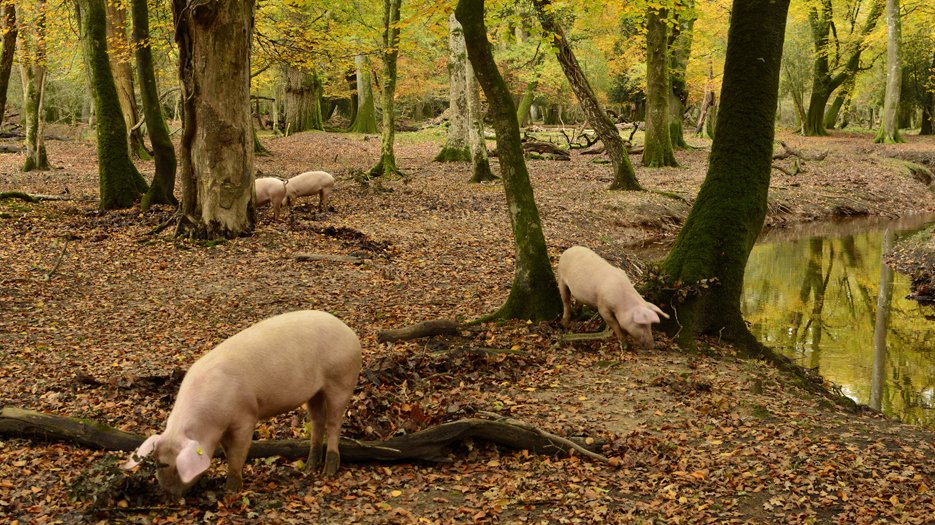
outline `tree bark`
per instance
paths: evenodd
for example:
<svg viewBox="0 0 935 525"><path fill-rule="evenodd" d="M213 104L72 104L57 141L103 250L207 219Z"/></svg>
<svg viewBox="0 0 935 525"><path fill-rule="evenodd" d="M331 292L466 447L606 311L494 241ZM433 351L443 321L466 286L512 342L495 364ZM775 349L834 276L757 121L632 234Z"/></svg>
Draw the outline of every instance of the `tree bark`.
<svg viewBox="0 0 935 525"><path fill-rule="evenodd" d="M904 142L899 133L898 113L902 80L901 49L901 27L899 7L899 0L886 0L887 38L887 67L885 98L881 126L874 140L877 143L895 143Z"/></svg>
<svg viewBox="0 0 935 525"><path fill-rule="evenodd" d="M11 2L3 5L0 15L0 30L3 34L2 41L2 53L0 53L0 125L2 125L5 116L5 112L8 94L9 80L15 55L18 31L16 19L16 9L14 4Z"/></svg>
<svg viewBox="0 0 935 525"><path fill-rule="evenodd" d="M449 97L448 120L449 124L445 145L433 160L442 162L459 161L466 161L471 159L471 150L469 144L469 133L468 128L470 121L467 81L467 58L464 41L463 31L453 12L449 16L449 58L448 62L449 84Z"/></svg>
<svg viewBox="0 0 935 525"><path fill-rule="evenodd" d="M100 200L99 208L103 210L130 208L148 188L146 183L130 159L127 140L127 131L119 105L117 92L111 72L106 43L106 20L104 0L78 0L81 38L85 60L89 67L89 74L97 121L96 129Z"/></svg>
<svg viewBox="0 0 935 525"><path fill-rule="evenodd" d="M683 346L693 346L696 334L711 333L753 347L757 346L741 315L740 298L747 259L765 219L771 168L781 58L789 0L735 0L732 7L720 108L717 118L717 134L713 142L707 174L685 223L662 265L662 271L673 287L716 278L716 285L679 300L674 293L668 299L676 311L664 328L677 334Z"/></svg>
<svg viewBox="0 0 935 525"><path fill-rule="evenodd" d="M126 13L124 5L119 1L105 1L106 17L106 25L111 72L113 77L118 99L128 136L128 144L130 155L134 158L149 160L150 156L146 150L141 128L136 126L140 114L136 101L132 70L130 62L130 49L126 31Z"/></svg>
<svg viewBox="0 0 935 525"><path fill-rule="evenodd" d="M647 114L642 165L649 167L678 166L675 159L669 131L669 95L671 88L669 77L669 62L667 56L667 10L649 7L647 14L647 89Z"/></svg>
<svg viewBox="0 0 935 525"><path fill-rule="evenodd" d="M154 204L179 205L174 195L177 164L176 154L163 113L156 82L149 32L148 8L146 0L131 0L131 15L133 27L133 42L136 50L135 54L142 105L155 161L155 172L151 185L141 201L141 210L145 212Z"/></svg>
<svg viewBox="0 0 935 525"><path fill-rule="evenodd" d="M534 100L536 90L538 86L538 75L536 78L527 83L522 96L521 96L519 105L517 109L517 120L520 127L526 126L529 121L530 113L530 109Z"/></svg>
<svg viewBox="0 0 935 525"><path fill-rule="evenodd" d="M356 110L350 131L358 133L372 134L377 132L371 75L369 61L366 55L358 54L355 59L357 70L356 80L357 84L357 102Z"/></svg>
<svg viewBox="0 0 935 525"><path fill-rule="evenodd" d="M172 5L176 30L175 37L179 50L179 72L183 110L183 130L180 146L182 201L176 235L204 239L231 238L252 232L256 218L254 199L254 150L250 103L250 50L253 31L254 0L231 0L227 2L205 2L198 0L173 0ZM216 53L219 48L225 50L223 54Z"/></svg>
<svg viewBox="0 0 935 525"><path fill-rule="evenodd" d="M580 66L562 29L555 19L552 10L551 0L535 0L534 3L538 17L544 31L552 35L552 44L561 67L575 94L584 113L603 143L614 168L614 179L610 189L617 190L641 190L625 146L614 123L601 106Z"/></svg>
<svg viewBox="0 0 935 525"><path fill-rule="evenodd" d="M479 87L470 61L465 60L466 91L468 106L468 135L470 147L473 172L470 182L475 183L495 180L496 176L491 171L484 132L484 121L479 93Z"/></svg>
<svg viewBox="0 0 935 525"><path fill-rule="evenodd" d="M496 66L486 32L483 0L459 0L455 13L458 20L463 26L468 56L489 104L489 111L496 131L498 156L510 220L513 231L516 251L515 272L509 296L504 305L489 318L494 319L513 319L548 320L556 318L561 310L561 300L549 260L542 227L523 155L515 106L510 92Z"/></svg>
<svg viewBox="0 0 935 525"><path fill-rule="evenodd" d="M811 5L809 12L809 22L811 27L815 53L812 77L812 88L804 128L804 134L810 136L820 136L827 135L825 124L825 114L827 102L835 90L847 81L853 78L859 70L861 54L865 46L864 41L874 29L882 13L882 0L871 0L870 10L858 33L857 41L848 47L850 54L843 57L837 57L836 62L844 64L843 69L834 75L829 57L832 52L831 35L833 10L831 0L821 0Z"/></svg>
<svg viewBox="0 0 935 525"><path fill-rule="evenodd" d="M671 77L670 81L671 87L669 98L669 133L672 146L677 149L685 149L689 147L684 138L683 122L684 116L684 106L688 96L688 92L686 88L686 74L693 38L693 28L695 19L693 2L689 2L682 11L676 13L672 34L670 38L669 51Z"/></svg>
<svg viewBox="0 0 935 525"><path fill-rule="evenodd" d="M931 135L935 134L935 89L929 88L923 99L923 103L922 120L919 135ZM935 53L933 53L932 64L929 70L935 72Z"/></svg>
<svg viewBox="0 0 935 525"><path fill-rule="evenodd" d="M46 81L46 13L45 0L38 0L34 7L35 11L34 32L22 40L20 68L23 91L23 111L25 134L25 145L26 153L22 171L45 170L50 169L43 137L44 123L44 104Z"/></svg>
<svg viewBox="0 0 935 525"><path fill-rule="evenodd" d="M397 176L402 175L397 166L394 149L395 133L395 106L394 102L397 79L397 63L399 48L399 27L401 0L383 0L384 8L383 55L383 71L382 94L383 108L382 115L383 127L381 141L381 153L379 161L370 171L370 176Z"/></svg>
<svg viewBox="0 0 935 525"><path fill-rule="evenodd" d="M284 116L285 126L289 133L313 130L324 130L321 109L322 84L316 72L308 72L291 65L285 65L282 69L282 73L284 88Z"/></svg>

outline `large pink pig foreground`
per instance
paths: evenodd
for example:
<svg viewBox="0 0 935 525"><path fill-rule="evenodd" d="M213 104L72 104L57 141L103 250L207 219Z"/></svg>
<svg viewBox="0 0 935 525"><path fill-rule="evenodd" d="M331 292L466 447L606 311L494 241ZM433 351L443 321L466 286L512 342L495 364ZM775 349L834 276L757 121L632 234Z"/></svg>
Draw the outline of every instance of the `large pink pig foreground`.
<svg viewBox="0 0 935 525"><path fill-rule="evenodd" d="M228 461L227 489L236 491L242 487L242 472L256 423L260 420L289 411L305 403L312 423L311 445L307 465L314 469L321 464L323 435L327 432L327 448L323 470L326 475L335 474L340 463L338 440L345 409L356 385L361 365L361 346L355 333L339 319L326 312L305 310L282 314L262 321L230 337L195 362L184 377L164 432L148 438L122 467L130 470L144 457L154 452L160 466L157 477L162 489L177 496L186 491L207 468L218 444L222 446Z"/></svg>
<svg viewBox="0 0 935 525"><path fill-rule="evenodd" d="M571 298L596 308L603 319L616 335L622 348L624 343L624 330L636 339L642 347L651 347L653 343L651 324L660 322L659 316L670 317L655 305L644 300L635 289L624 271L612 265L588 248L581 246L573 246L565 251L560 257L558 265L558 284L563 303L563 325L567 330L570 319Z"/></svg>
<svg viewBox="0 0 935 525"><path fill-rule="evenodd" d="M323 212L327 204L328 198L333 188L335 181L332 175L323 171L312 171L299 174L289 179L286 188L286 195L283 203L291 207L299 197L318 194L319 196L319 212Z"/></svg>

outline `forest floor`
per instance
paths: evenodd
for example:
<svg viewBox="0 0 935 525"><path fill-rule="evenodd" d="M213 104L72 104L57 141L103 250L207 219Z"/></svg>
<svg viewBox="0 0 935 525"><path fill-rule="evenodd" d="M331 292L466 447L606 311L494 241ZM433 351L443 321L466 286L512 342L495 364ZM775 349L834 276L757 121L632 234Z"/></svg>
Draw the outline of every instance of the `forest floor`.
<svg viewBox="0 0 935 525"><path fill-rule="evenodd" d="M378 138L317 132L263 140L274 156L257 158L262 174L288 177L309 169L330 170L338 180L329 212L318 214L315 202L306 202L278 221L262 208L254 235L222 243L197 243L148 233L171 215L173 210L97 212L95 146L86 140L48 141L52 172L21 174L19 154L0 154L0 190L71 196L73 201L0 200L0 404L94 420L144 436L162 430L178 383L170 375L240 329L269 316L296 309L324 309L337 315L361 336L365 366L342 435L372 441L489 411L518 419L563 436L587 436L601 443L610 463L508 450L478 441L453 447L449 463L343 464L335 478L323 479L298 471L298 463L277 458L249 462L241 494L223 493L224 462L219 461L181 503L160 495L154 478L142 489L104 494L94 506L86 500L91 466L111 465L125 454L91 451L67 444L0 438L0 522L9 523L832 523L933 523L935 517L935 433L886 418L868 409L849 411L829 397L812 394L767 363L742 359L734 349L715 340L702 340L696 353L682 352L660 335L654 348L621 350L613 340L566 343L559 323L489 323L458 335L390 344L376 342L376 332L438 318L469 320L496 309L507 296L513 273L513 246L501 184L471 185L467 165L431 162L443 139L439 131L398 134L397 159L409 178L360 184L352 176L378 158ZM527 161L551 257L575 244L586 244L639 279L648 259L659 256L677 232L704 177L708 144L695 140L696 149L677 152L681 168L636 171L648 193L609 192L610 167L573 152L570 161ZM905 145L876 146L865 133L810 139L782 133L779 138L805 156L827 152L825 159L803 161L804 172L790 176L774 170L767 226L781 228L857 215L889 218L935 212L935 195L897 157L935 166L935 139L912 136ZM259 424L257 439L301 437L303 433L298 411ZM299 252L364 256L362 264L296 261ZM574 325L575 331L598 331L593 320ZM140 163L147 178L154 166ZM790 169L793 158L776 162Z"/></svg>

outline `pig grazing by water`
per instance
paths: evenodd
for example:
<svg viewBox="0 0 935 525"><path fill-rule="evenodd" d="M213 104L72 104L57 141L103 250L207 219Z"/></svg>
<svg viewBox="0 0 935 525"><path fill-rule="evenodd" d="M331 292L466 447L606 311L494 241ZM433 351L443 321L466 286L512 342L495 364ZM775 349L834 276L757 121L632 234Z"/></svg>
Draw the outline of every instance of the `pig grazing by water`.
<svg viewBox="0 0 935 525"><path fill-rule="evenodd" d="M272 208L274 218L277 218L282 203L286 197L286 181L273 177L264 177L255 180L256 206L259 207L269 203Z"/></svg>
<svg viewBox="0 0 935 525"><path fill-rule="evenodd" d="M323 171L310 171L295 176L289 179L286 188L286 195L283 203L291 207L299 197L318 194L319 196L319 212L324 211L330 194L333 188L335 181L332 175Z"/></svg>
<svg viewBox="0 0 935 525"><path fill-rule="evenodd" d="M581 246L575 246L566 250L560 257L558 265L558 284L563 303L562 325L567 329L570 319L572 297L579 302L596 308L608 326L615 332L622 349L624 342L623 330L635 338L642 347L652 347L653 343L651 324L660 322L659 316L670 317L655 305L644 300L635 289L624 271L612 265L588 248Z"/></svg>
<svg viewBox="0 0 935 525"><path fill-rule="evenodd" d="M334 475L340 464L338 440L345 409L356 385L361 365L361 347L357 335L340 320L326 312L305 310L282 314L262 321L245 329L224 341L193 364L182 381L177 398L163 433L149 437L122 467L129 470L139 464L139 458L154 454L160 466L156 474L161 487L177 497L188 489L207 468L218 444L222 446L228 461L227 489L236 491L242 487L242 472L257 421L290 411L305 403L312 423L311 445L307 465L314 469L321 465L323 436L327 432L327 444L323 470L326 475Z"/></svg>

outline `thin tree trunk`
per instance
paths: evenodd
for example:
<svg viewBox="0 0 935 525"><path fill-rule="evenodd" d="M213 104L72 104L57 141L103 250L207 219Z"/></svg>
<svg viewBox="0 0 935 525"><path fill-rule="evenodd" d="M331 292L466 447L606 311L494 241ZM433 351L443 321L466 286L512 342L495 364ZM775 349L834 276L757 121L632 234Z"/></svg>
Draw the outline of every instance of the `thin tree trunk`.
<svg viewBox="0 0 935 525"><path fill-rule="evenodd" d="M893 291L893 270L887 265L886 260L887 253L891 250L893 242L893 231L887 227L884 233L881 248L881 254L880 261L881 267L876 308L873 341L873 360L871 376L871 389L869 406L877 410L881 410L883 393L885 383L884 376L886 357L886 339L889 322Z"/></svg>
<svg viewBox="0 0 935 525"><path fill-rule="evenodd" d="M174 197L177 163L177 158L166 121L164 117L157 87L150 42L147 0L131 0L131 15L133 26L132 38L136 50L135 54L143 112L155 160L155 172L151 185L141 201L141 210L145 212L154 204L178 205L178 200Z"/></svg>
<svg viewBox="0 0 935 525"><path fill-rule="evenodd" d="M509 296L504 305L489 318L496 319L514 318L536 320L554 320L561 310L561 301L548 256L543 231L523 155L515 107L511 95L496 66L484 23L484 0L459 0L456 10L456 17L463 27L468 55L489 104L491 117L496 131L498 156L510 220L513 231L516 251L514 277Z"/></svg>
<svg viewBox="0 0 935 525"><path fill-rule="evenodd" d="M922 111L922 120L919 135L931 135L935 134L935 89L929 88L923 98ZM933 53L932 65L929 70L935 72L935 53Z"/></svg>
<svg viewBox="0 0 935 525"><path fill-rule="evenodd" d="M44 125L44 104L46 81L46 13L45 0L37 0L35 7L36 18L33 24L35 28L34 32L21 42L21 55L20 68L23 91L23 114L25 131L25 148L26 152L22 171L45 170L50 169L43 137Z"/></svg>
<svg viewBox="0 0 935 525"><path fill-rule="evenodd" d="M687 100L688 94L686 87L686 74L693 38L693 28L695 19L693 2L689 2L682 11L677 14L670 43L671 83L669 102L669 124L670 140L674 149L685 149L689 147L684 138L683 122L684 114L684 105Z"/></svg>
<svg viewBox="0 0 935 525"><path fill-rule="evenodd" d="M109 0L105 2L107 29L107 37L111 45L117 47L111 49L109 54L111 71L113 76L120 107L128 134L128 146L132 158L147 159L151 158L146 150L141 128L135 127L139 120L140 113L137 106L131 65L126 30L126 13L124 5L120 2Z"/></svg>
<svg viewBox="0 0 935 525"><path fill-rule="evenodd" d="M0 15L2 22L0 22L0 30L3 34L2 41L2 54L0 54L0 124L2 124L4 119L8 93L9 81L15 56L16 44L18 32L16 20L16 6L11 2L3 5Z"/></svg>
<svg viewBox="0 0 935 525"><path fill-rule="evenodd" d="M526 126L530 119L530 111L535 95L536 90L538 86L538 75L536 78L529 82L527 84L522 96L521 96L519 105L517 109L517 120L520 127Z"/></svg>
<svg viewBox="0 0 935 525"><path fill-rule="evenodd" d="M372 134L377 132L371 75L369 61L366 55L358 54L355 59L357 70L356 80L357 84L357 105L350 131L359 133Z"/></svg>
<svg viewBox="0 0 935 525"><path fill-rule="evenodd" d="M901 28L899 6L899 0L886 0L887 36L887 69L885 99L881 127L873 141L877 143L897 143L905 141L901 138L899 131L898 113L902 80L901 49Z"/></svg>
<svg viewBox="0 0 935 525"><path fill-rule="evenodd" d="M535 0L534 3L540 23L545 32L553 35L552 44L561 67L575 94L583 111L604 145L614 169L614 179L610 189L617 190L641 190L625 146L615 125L597 99L573 52L561 27L554 18L550 0Z"/></svg>
<svg viewBox="0 0 935 525"><path fill-rule="evenodd" d="M97 147L100 197L99 208L103 210L129 208L148 188L146 183L131 161L129 155L126 128L120 108L107 54L106 23L104 0L79 0L78 4L82 44L86 62L89 66L89 73L97 118Z"/></svg>
<svg viewBox="0 0 935 525"><path fill-rule="evenodd" d="M254 0L231 0L227 2L205 2L198 0L173 0L173 11L176 30L175 38L179 48L179 72L183 110L183 129L180 146L182 200L177 235L205 239L231 238L251 233L255 224L253 130L250 105L250 51L253 32ZM225 49L224 55L217 54L216 49Z"/></svg>
<svg viewBox="0 0 935 525"><path fill-rule="evenodd" d="M467 89L467 67L468 63L465 49L463 31L453 12L449 16L449 58L448 62L449 84L449 91L448 126L446 144L433 160L442 162L455 161L468 161L471 157L471 150L469 144L469 128L470 122L468 94Z"/></svg>
<svg viewBox="0 0 935 525"><path fill-rule="evenodd" d="M669 79L669 64L667 56L667 10L657 9L650 7L647 14L647 89L647 114L642 165L649 167L678 166L675 159L669 131L669 111L668 104L671 87Z"/></svg>
<svg viewBox="0 0 935 525"><path fill-rule="evenodd" d="M707 136L707 138L713 139L713 129L713 122L716 109L716 94L713 89L713 64L709 58L709 68L707 81L705 85L705 91L701 108L695 129L695 135L701 137Z"/></svg>
<svg viewBox="0 0 935 525"><path fill-rule="evenodd" d="M379 161L370 171L370 176L396 176L403 175L397 167L394 149L395 133L395 106L394 101L397 78L397 65L399 42L399 25L401 0L384 0L383 64L384 62L382 90L383 109L382 116L383 126L381 144L381 155Z"/></svg>
<svg viewBox="0 0 935 525"><path fill-rule="evenodd" d="M465 60L466 91L468 106L468 115L467 119L468 133L473 169L473 174L470 182L474 183L495 180L496 176L491 171L484 133L484 125L478 84L470 61Z"/></svg>
<svg viewBox="0 0 935 525"><path fill-rule="evenodd" d="M765 220L772 159L781 57L789 0L734 0L732 7L720 108L717 118L717 134L712 144L707 175L683 227L661 267L669 282L684 285L715 278L715 284L684 299L672 296L670 305L677 311L664 326L672 333L677 333L681 344L692 347L696 334L709 333L753 347L758 346L741 316L740 301L745 266L750 252Z"/></svg>

